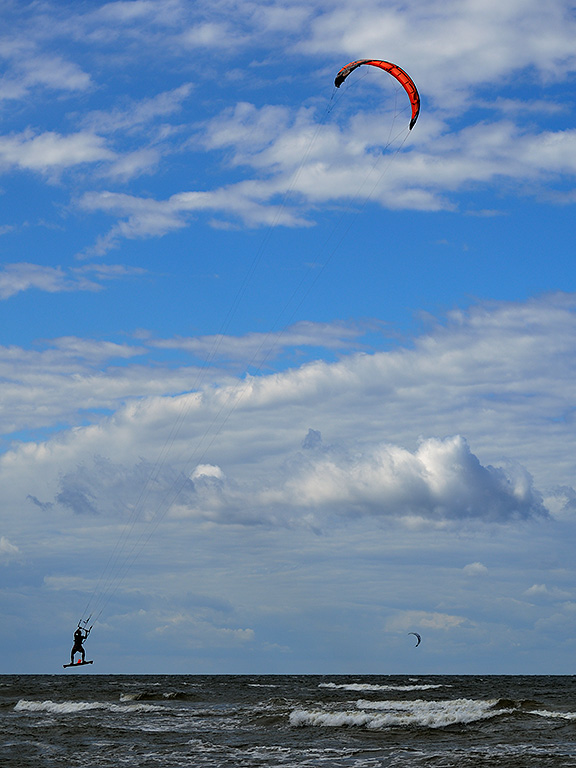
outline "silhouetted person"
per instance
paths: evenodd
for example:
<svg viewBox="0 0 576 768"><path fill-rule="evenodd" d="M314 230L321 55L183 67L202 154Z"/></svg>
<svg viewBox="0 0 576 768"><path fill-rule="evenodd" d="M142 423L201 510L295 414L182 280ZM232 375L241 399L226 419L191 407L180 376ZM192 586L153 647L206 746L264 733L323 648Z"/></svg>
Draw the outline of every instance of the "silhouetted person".
<svg viewBox="0 0 576 768"><path fill-rule="evenodd" d="M79 626L74 633L74 643L73 647L71 651L71 664L75 663L74 662L74 656L77 652L81 654L82 662L86 661L85 660L85 651L83 647L83 643L88 636L89 632Z"/></svg>

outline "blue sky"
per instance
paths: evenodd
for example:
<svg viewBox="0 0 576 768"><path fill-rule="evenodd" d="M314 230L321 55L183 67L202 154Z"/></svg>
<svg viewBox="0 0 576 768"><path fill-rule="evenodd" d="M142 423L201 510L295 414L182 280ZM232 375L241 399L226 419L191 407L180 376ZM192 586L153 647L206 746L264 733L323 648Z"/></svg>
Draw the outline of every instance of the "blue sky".
<svg viewBox="0 0 576 768"><path fill-rule="evenodd" d="M96 672L572 673L576 612L573 546L576 523L574 396L576 325L574 217L576 167L574 10L568 0L521 0L310 2L157 1L20 3L1 3L0 158L0 484L2 495L0 526L0 672L52 672L67 660L73 631L85 608L98 618L87 647ZM361 67L336 91L333 76L347 62L368 56L394 61L411 74L423 98L420 117L412 132L407 95L386 72ZM415 652L411 630L424 638Z"/></svg>

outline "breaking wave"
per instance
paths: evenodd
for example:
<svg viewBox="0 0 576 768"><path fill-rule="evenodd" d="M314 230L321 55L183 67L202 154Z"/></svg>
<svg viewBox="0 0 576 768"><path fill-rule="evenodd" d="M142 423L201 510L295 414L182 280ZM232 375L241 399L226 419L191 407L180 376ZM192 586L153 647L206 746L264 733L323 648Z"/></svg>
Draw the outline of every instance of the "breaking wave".
<svg viewBox="0 0 576 768"><path fill-rule="evenodd" d="M45 712L51 714L60 714L64 715L73 714L79 714L95 710L107 710L111 712L124 713L153 712L164 711L163 707L145 704L123 705L101 702L82 702L75 701L55 702L48 700L42 702L38 701L21 700L14 707L15 711L24 712Z"/></svg>
<svg viewBox="0 0 576 768"><path fill-rule="evenodd" d="M543 710L536 710L529 713L540 717L551 718L563 719L572 721L576 720L576 713L572 712L559 712Z"/></svg>
<svg viewBox="0 0 576 768"><path fill-rule="evenodd" d="M403 685L388 685L376 684L354 683L343 684L329 683L320 683L318 687L322 688L337 689L357 692L368 691L396 691L401 692L422 691L436 689L444 687L442 684L425 684Z"/></svg>
<svg viewBox="0 0 576 768"><path fill-rule="evenodd" d="M498 700L483 701L467 699L458 699L443 701L390 701L374 702L359 700L356 704L357 710L339 711L311 710L297 709L290 714L290 725L295 726L313 726L336 727L352 726L376 730L394 727L416 726L430 728L441 728L456 724L465 724L498 716L514 711L496 707Z"/></svg>

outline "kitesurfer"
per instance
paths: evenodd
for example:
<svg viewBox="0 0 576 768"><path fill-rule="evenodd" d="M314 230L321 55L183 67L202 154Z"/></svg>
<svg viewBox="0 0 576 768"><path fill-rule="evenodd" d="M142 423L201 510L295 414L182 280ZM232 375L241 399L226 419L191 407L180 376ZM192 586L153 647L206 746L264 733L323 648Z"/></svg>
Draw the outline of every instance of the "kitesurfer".
<svg viewBox="0 0 576 768"><path fill-rule="evenodd" d="M89 634L89 630L83 629L79 625L74 633L74 643L73 647L71 651L71 664L75 663L74 662L74 657L75 653L81 653L82 663L86 662L85 661L85 651L83 647L83 643L87 638Z"/></svg>

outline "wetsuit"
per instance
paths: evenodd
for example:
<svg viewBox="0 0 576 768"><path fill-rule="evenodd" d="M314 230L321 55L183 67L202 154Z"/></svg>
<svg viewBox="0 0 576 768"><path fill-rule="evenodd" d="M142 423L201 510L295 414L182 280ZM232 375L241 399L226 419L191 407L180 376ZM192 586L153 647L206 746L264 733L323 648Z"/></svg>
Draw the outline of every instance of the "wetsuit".
<svg viewBox="0 0 576 768"><path fill-rule="evenodd" d="M87 631L83 630L79 627L74 634L74 643L73 647L71 651L71 663L74 663L74 655L76 652L81 653L82 661L83 663L85 659L85 651L82 644L88 635Z"/></svg>

